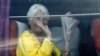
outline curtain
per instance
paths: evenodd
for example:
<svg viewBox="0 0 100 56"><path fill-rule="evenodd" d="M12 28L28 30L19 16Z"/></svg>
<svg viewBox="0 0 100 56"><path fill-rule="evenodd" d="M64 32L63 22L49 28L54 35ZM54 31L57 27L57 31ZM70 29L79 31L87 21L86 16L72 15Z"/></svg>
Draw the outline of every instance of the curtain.
<svg viewBox="0 0 100 56"><path fill-rule="evenodd" d="M10 4L10 0L0 0L0 56L8 56L9 54L8 55L8 51L9 47L8 49L9 43L9 14Z"/></svg>

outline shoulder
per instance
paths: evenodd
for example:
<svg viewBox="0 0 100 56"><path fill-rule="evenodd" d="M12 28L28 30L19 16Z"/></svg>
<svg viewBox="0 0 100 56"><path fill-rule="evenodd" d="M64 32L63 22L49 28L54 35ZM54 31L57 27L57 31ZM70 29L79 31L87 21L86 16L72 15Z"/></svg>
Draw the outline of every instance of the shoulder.
<svg viewBox="0 0 100 56"><path fill-rule="evenodd" d="M32 34L27 30L23 32L19 37L19 39L23 39L28 37L32 37Z"/></svg>

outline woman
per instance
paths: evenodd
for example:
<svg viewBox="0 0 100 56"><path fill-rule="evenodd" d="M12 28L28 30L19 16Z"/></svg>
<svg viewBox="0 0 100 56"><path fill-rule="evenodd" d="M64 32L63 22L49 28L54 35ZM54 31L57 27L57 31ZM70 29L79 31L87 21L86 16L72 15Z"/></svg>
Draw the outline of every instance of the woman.
<svg viewBox="0 0 100 56"><path fill-rule="evenodd" d="M21 34L21 35L18 40L17 48L16 55L19 56L60 56L60 51L51 40L52 38L52 34L48 27L47 23L48 17L39 17L35 18L28 18L29 23L31 28L31 30L27 30ZM48 15L49 14L47 8L44 6L39 4L36 4L32 5L27 14L27 16L31 17L34 16L41 16Z"/></svg>

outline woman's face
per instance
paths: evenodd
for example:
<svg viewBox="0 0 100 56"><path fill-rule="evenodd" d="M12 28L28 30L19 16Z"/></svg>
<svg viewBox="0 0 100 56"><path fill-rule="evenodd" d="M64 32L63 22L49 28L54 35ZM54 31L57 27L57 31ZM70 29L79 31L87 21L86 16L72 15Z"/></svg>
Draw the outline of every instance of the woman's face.
<svg viewBox="0 0 100 56"><path fill-rule="evenodd" d="M37 25L37 23L43 22L41 23L46 23L46 19L45 21L44 18L40 17L38 17L33 19L32 19L30 24L31 26L32 31L39 35L45 34L44 33L44 32L42 28ZM36 11L38 12L34 15L37 16L43 16L45 14L43 12L39 10L40 11Z"/></svg>

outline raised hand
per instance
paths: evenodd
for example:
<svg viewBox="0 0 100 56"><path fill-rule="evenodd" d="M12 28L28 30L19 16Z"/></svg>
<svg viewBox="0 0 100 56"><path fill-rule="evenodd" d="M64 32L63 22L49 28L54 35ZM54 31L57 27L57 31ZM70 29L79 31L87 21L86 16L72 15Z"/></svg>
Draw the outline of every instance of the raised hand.
<svg viewBox="0 0 100 56"><path fill-rule="evenodd" d="M36 20L36 24L43 29L47 36L48 37L51 39L51 36L52 34L50 30L47 25L43 25L43 24L42 20Z"/></svg>

